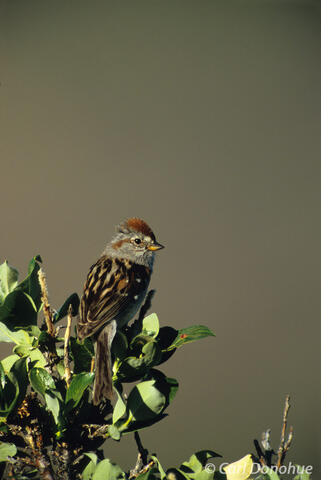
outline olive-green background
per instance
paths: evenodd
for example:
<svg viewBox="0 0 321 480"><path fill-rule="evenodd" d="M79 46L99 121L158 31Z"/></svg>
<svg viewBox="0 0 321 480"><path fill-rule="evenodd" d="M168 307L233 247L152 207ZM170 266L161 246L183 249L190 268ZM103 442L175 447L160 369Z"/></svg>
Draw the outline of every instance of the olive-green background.
<svg viewBox="0 0 321 480"><path fill-rule="evenodd" d="M233 461L253 450L252 439L271 426L273 445L278 445L285 393L292 394L290 421L296 433L288 459L306 465L317 465L319 458L320 312L320 146L318 128L320 117L320 4L315 1L226 1L30 1L0 0L1 217L0 255L25 274L28 260L40 252L48 278L52 304L58 307L73 290L80 293L89 266L94 262L113 233L115 224L129 216L140 216L149 222L166 249L158 254L152 285L158 290L153 306L162 324L180 327L201 323L210 326L217 336L182 348L162 369L180 381L180 389L166 419L141 434L145 444L168 467L178 464L198 449L211 448L222 454L225 461ZM126 468L135 464L136 451L133 439L127 436L121 443L108 442L108 455Z"/></svg>

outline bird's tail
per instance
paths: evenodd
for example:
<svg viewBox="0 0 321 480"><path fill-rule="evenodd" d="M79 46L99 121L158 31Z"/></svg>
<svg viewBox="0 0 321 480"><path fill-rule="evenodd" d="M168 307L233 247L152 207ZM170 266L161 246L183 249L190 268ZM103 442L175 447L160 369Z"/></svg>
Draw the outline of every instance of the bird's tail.
<svg viewBox="0 0 321 480"><path fill-rule="evenodd" d="M98 335L95 347L95 378L93 396L93 404L97 405L105 398L111 399L113 392L112 374L111 353L111 345L116 332L117 325L115 320L113 320L104 327L102 331Z"/></svg>

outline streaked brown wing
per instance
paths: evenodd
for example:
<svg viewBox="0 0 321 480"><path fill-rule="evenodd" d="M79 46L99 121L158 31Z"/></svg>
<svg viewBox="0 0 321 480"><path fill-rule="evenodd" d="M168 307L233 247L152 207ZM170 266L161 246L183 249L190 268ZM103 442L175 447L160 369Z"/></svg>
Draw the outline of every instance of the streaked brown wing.
<svg viewBox="0 0 321 480"><path fill-rule="evenodd" d="M131 301L137 287L134 276L133 264L129 261L123 262L103 256L91 268L88 274L84 289L80 307L80 320L78 326L78 337L81 339L92 335L98 331L101 327L117 316L120 312L125 310Z"/></svg>

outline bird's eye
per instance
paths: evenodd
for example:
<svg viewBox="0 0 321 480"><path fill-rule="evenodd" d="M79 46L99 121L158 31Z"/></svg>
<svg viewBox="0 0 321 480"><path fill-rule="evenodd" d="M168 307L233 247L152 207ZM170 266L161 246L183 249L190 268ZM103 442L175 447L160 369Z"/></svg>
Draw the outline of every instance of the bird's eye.
<svg viewBox="0 0 321 480"><path fill-rule="evenodd" d="M134 240L137 245L141 244L142 240L141 242L141 239L137 238Z"/></svg>

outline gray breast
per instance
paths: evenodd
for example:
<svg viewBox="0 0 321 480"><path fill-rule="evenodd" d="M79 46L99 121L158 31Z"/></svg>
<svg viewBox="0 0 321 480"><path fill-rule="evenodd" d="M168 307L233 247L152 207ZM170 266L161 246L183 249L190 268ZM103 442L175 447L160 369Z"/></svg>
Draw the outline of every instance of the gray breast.
<svg viewBox="0 0 321 480"><path fill-rule="evenodd" d="M136 314L140 308L144 300L149 285L150 277L149 270L145 267L140 265L134 264L132 267L132 274L130 282L131 284L128 293L128 303L123 311L117 315L116 319L118 324L118 328L120 328L127 324Z"/></svg>
<svg viewBox="0 0 321 480"><path fill-rule="evenodd" d="M129 322L135 316L142 304L146 294L147 290L147 287L145 290L138 294L134 295L126 308L121 313L117 315L115 319L117 320L118 328L121 328Z"/></svg>

